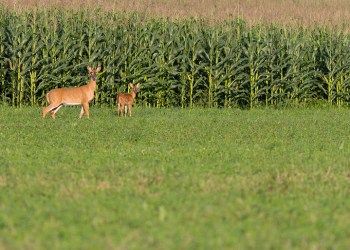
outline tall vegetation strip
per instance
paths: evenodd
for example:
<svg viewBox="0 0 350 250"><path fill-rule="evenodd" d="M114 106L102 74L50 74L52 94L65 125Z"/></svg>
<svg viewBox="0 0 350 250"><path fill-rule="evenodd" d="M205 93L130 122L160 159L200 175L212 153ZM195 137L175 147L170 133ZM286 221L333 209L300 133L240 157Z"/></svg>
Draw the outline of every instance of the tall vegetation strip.
<svg viewBox="0 0 350 250"><path fill-rule="evenodd" d="M0 7L0 101L18 107L25 105L43 105L45 93L52 88L77 86L86 83L85 65L93 63L101 64L104 70L99 77L94 103L101 105L115 105L115 94L119 91L125 91L129 82L141 82L143 87L139 94L138 102L145 106L162 107L244 107L249 108L274 105L295 105L317 101L325 101L332 105L347 105L349 98L350 37L340 29L334 30L323 28L291 28L272 25L262 25L248 26L241 18L212 25L203 20L191 19L176 21L165 19L145 19L139 14L112 13L92 10L34 10L18 13Z"/></svg>

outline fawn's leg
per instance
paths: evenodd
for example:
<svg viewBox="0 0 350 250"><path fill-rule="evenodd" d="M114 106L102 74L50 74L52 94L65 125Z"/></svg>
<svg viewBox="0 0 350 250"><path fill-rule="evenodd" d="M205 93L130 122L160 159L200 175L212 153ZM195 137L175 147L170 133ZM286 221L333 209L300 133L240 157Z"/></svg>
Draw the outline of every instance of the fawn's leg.
<svg viewBox="0 0 350 250"><path fill-rule="evenodd" d="M124 106L124 116L126 117L127 116L128 108L128 104L127 104L125 105Z"/></svg>
<svg viewBox="0 0 350 250"><path fill-rule="evenodd" d="M130 117L132 117L132 103L130 104L128 104L129 114Z"/></svg>
<svg viewBox="0 0 350 250"><path fill-rule="evenodd" d="M118 111L118 116L122 116L122 104L120 103L118 103L118 109L117 113Z"/></svg>

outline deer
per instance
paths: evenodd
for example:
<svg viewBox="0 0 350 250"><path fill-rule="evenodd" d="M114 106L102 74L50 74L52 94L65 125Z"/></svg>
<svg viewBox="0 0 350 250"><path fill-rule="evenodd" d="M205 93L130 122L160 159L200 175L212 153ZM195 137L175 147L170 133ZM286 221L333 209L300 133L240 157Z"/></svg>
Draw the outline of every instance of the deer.
<svg viewBox="0 0 350 250"><path fill-rule="evenodd" d="M79 87L71 88L58 88L50 90L46 95L46 100L49 105L42 110L42 115L43 119L44 119L49 111L52 119L55 119L55 114L63 105L67 106L76 105L81 105L80 119L85 112L88 119L90 119L89 108L89 103L94 99L94 93L96 89L96 79L97 75L101 69L100 65L96 69L92 69L90 66L86 66L89 73L90 81L88 84Z"/></svg>
<svg viewBox="0 0 350 250"><path fill-rule="evenodd" d="M129 116L132 117L132 105L134 100L136 96L137 90L138 90L140 86L140 82L135 85L133 83L129 83L129 85L131 88L131 93L127 94L128 93L121 93L117 94L116 98L117 106L117 113L120 117L123 113L123 109L124 110L124 114L126 117L127 113L127 108L129 111Z"/></svg>

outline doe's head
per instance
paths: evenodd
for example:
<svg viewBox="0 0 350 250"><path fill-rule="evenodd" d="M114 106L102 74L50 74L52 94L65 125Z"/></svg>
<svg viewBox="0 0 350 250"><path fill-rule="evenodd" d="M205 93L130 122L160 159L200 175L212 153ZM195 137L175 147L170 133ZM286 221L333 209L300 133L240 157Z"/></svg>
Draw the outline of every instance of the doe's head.
<svg viewBox="0 0 350 250"><path fill-rule="evenodd" d="M95 69L94 69L89 66L87 66L88 72L89 70L89 75L87 75L95 81L98 73L100 72L101 68L101 66L99 66Z"/></svg>

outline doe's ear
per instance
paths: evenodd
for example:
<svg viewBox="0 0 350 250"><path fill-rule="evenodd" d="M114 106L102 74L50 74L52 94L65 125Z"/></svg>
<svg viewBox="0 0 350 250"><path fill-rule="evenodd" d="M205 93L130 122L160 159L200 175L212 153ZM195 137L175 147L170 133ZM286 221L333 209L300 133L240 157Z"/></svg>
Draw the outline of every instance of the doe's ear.
<svg viewBox="0 0 350 250"><path fill-rule="evenodd" d="M134 87L133 83L129 83L129 85L132 89Z"/></svg>
<svg viewBox="0 0 350 250"><path fill-rule="evenodd" d="M93 69L89 66L87 66L87 69L90 73L92 70Z"/></svg>
<svg viewBox="0 0 350 250"><path fill-rule="evenodd" d="M101 70L101 66L98 66L96 70L96 72L99 72Z"/></svg>
<svg viewBox="0 0 350 250"><path fill-rule="evenodd" d="M137 83L136 88L138 89L140 87L140 83Z"/></svg>

